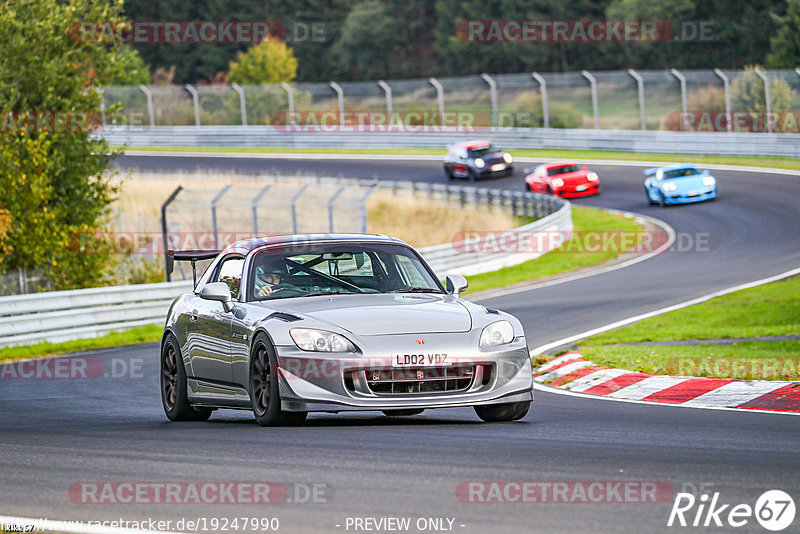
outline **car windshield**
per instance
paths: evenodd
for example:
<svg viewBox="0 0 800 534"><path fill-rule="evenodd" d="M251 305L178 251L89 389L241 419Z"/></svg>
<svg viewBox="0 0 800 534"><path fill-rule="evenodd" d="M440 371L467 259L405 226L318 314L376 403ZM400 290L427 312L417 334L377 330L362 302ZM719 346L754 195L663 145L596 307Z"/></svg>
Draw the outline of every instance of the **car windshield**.
<svg viewBox="0 0 800 534"><path fill-rule="evenodd" d="M474 158L479 157L483 157L489 154L497 152L499 150L492 145L483 146L469 149L469 156Z"/></svg>
<svg viewBox="0 0 800 534"><path fill-rule="evenodd" d="M562 174L575 172L579 170L577 165L572 164L570 165L565 165L554 167L548 168L547 172L548 176L552 176Z"/></svg>
<svg viewBox="0 0 800 534"><path fill-rule="evenodd" d="M677 169L664 172L664 179L672 179L684 177L694 176L699 174L697 170L693 168L684 168L680 169Z"/></svg>
<svg viewBox="0 0 800 534"><path fill-rule="evenodd" d="M389 244L337 243L330 244L310 243L301 243L268 248L256 253L250 269L247 300L255 301L337 294L422 292L443 293L441 285L412 249L402 245Z"/></svg>

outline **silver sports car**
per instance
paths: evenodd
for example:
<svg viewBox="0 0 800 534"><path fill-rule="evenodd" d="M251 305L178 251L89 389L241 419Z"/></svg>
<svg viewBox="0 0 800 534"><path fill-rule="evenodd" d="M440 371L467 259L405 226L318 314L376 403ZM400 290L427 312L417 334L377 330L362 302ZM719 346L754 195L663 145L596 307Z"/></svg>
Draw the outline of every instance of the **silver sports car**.
<svg viewBox="0 0 800 534"><path fill-rule="evenodd" d="M414 415L431 408L472 406L483 421L512 421L526 416L533 398L531 363L522 326L514 316L458 298L468 285L463 276L448 276L444 287L417 251L395 237L338 234L276 237L238 242L217 253L176 255L176 259L214 258L190 294L179 295L169 309L161 345L161 395L164 409L169 420L205 420L217 408L251 409L260 425L301 424L309 411L378 410L389 416Z"/></svg>

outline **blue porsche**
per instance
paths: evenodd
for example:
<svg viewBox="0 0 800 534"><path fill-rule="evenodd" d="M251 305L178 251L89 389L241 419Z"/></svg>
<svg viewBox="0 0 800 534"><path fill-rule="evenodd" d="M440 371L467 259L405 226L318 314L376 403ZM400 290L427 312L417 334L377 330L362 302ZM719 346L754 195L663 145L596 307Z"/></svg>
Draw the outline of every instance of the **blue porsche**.
<svg viewBox="0 0 800 534"><path fill-rule="evenodd" d="M669 204L677 204L697 202L717 198L717 187L715 178L711 176L708 170L699 171L692 164L674 164L666 166L646 169L644 173L647 177L644 183L647 199L650 204L658 204L663 207Z"/></svg>

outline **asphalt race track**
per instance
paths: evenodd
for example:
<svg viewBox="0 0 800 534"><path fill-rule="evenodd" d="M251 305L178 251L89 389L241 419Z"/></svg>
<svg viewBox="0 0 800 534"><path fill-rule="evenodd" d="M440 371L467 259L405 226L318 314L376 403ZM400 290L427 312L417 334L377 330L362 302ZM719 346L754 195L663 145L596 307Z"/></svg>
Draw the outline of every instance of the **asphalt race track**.
<svg viewBox="0 0 800 534"><path fill-rule="evenodd" d="M311 415L303 428L258 428L249 412L215 412L208 423L169 424L164 416L159 401L157 345L104 350L84 356L102 364L107 377L78 380L0 379L0 504L0 514L58 519L278 517L281 532L353 532L347 518L411 517L413 533L417 518L452 518L454 532L660 532L684 529L666 527L674 496L657 503L523 503L505 504L461 502L455 490L464 481L664 481L676 491L703 487L707 493L719 492L719 504L752 504L765 491L779 488L800 499L800 426L793 416L634 404L537 392L532 411L521 423L481 424L471 409L432 410L416 417L391 419L372 413L352 415ZM664 209L646 206L640 167L597 165L603 188L601 196L574 202L650 214L670 224L685 243L707 232L708 249L671 250L624 269L484 301L521 318L532 347L611 322L791 269L800 265L799 177L743 171L713 171L721 188L718 201ZM316 502L257 505L82 504L68 492L77 482L274 481L293 489L293 484L324 484L325 495ZM122 168L167 171L209 169L254 173L316 174L441 181L440 163L429 161L268 160L264 159L139 157L124 156L116 162ZM521 189L522 173L480 184ZM764 532L753 517L739 532ZM797 518L789 531L797 532ZM693 521L696 507L686 517Z"/></svg>

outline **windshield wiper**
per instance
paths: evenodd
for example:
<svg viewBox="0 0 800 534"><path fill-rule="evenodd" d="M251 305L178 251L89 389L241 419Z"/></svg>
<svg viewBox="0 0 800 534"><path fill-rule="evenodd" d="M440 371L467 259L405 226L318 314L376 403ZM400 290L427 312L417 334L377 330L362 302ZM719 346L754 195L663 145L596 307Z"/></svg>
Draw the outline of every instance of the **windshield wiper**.
<svg viewBox="0 0 800 534"><path fill-rule="evenodd" d="M404 292L411 293L442 293L440 290L432 288L420 287L409 287L405 288L400 288L392 290L387 291L387 293L406 293Z"/></svg>

